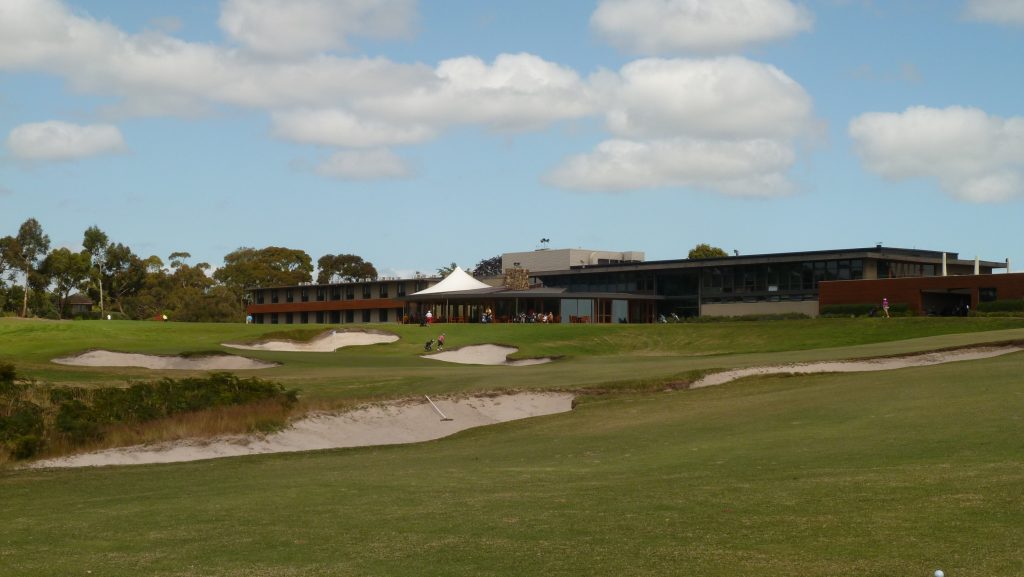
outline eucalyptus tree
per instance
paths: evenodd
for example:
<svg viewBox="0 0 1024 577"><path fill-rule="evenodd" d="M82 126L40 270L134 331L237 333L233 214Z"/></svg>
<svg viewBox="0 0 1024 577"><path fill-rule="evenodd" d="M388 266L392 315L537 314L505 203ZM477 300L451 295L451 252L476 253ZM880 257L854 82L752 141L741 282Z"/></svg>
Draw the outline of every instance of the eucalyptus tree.
<svg viewBox="0 0 1024 577"><path fill-rule="evenodd" d="M110 245L108 236L96 226L92 226L85 231L82 245L89 255L90 261L90 272L99 290L99 296L100 314L102 319L105 312L104 293L104 287L105 281L103 272L107 249Z"/></svg>
<svg viewBox="0 0 1024 577"><path fill-rule="evenodd" d="M89 251L75 252L63 247L51 251L40 265L39 273L54 286L54 292L57 297L57 310L59 318L63 318L68 298L72 291L81 290L87 283L90 277L92 269L92 259Z"/></svg>
<svg viewBox="0 0 1024 577"><path fill-rule="evenodd" d="M40 260L48 253L50 245L50 239L44 232L39 222L34 218L29 218L20 226L16 239L18 247L18 252L15 256L14 266L24 274L24 291L21 317L27 317L28 309L28 301L29 277L34 273L38 273Z"/></svg>

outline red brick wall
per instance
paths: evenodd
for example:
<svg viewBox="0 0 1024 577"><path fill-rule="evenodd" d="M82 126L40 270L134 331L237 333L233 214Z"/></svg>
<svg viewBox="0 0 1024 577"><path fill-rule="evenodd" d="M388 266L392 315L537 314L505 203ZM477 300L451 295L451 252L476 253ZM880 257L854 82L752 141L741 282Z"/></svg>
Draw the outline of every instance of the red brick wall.
<svg viewBox="0 0 1024 577"><path fill-rule="evenodd" d="M975 308L978 303L979 288L996 288L998 300L1024 298L1024 273L1003 274L900 278L892 279L837 281L826 281L819 283L819 307L842 304L880 304L883 298L887 298L891 304L907 304L914 312L922 313L922 291L939 291L968 290L971 297L971 307Z"/></svg>

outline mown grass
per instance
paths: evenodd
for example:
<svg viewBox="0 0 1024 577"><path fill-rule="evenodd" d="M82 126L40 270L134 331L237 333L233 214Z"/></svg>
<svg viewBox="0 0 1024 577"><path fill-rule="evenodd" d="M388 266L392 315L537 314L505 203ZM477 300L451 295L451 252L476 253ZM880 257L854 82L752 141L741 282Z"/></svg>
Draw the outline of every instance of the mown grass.
<svg viewBox="0 0 1024 577"><path fill-rule="evenodd" d="M420 327L376 326L402 336L398 343L344 349L335 353L253 353L284 365L254 374L302 389L310 403L493 389L572 388L615 394L587 394L573 413L507 423L423 444L235 458L191 463L75 470L0 470L0 574L5 575L326 575L687 575L858 576L929 575L938 567L950 575L1024 575L1024 462L1020 458L1024 433L1024 354L884 373L759 378L703 390L668 390L660 385L712 368L834 358L878 356L1024 338L1024 329L1017 319L921 319L911 318L601 327L515 325ZM259 338L276 327L145 323L32 323L0 321L0 357L36 379L95 384L169 372L55 367L47 359L91 348L165 353L216 349L221 342ZM451 366L418 357L426 335L446 331L450 347L490 341L521 347L518 356L559 355L559 362L533 367Z"/></svg>
<svg viewBox="0 0 1024 577"><path fill-rule="evenodd" d="M590 398L571 413L467 431L448 439L415 445L262 456L183 464L85 470L8 471L0 474L6 522L0 526L0 554L7 574L28 576L61 574L189 576L196 575L687 575L860 576L927 575L940 566L949 575L1022 575L1024 542L1024 463L1020 459L1024 394L1020 386L1021 354L993 359L884 373L761 378L712 389Z"/></svg>

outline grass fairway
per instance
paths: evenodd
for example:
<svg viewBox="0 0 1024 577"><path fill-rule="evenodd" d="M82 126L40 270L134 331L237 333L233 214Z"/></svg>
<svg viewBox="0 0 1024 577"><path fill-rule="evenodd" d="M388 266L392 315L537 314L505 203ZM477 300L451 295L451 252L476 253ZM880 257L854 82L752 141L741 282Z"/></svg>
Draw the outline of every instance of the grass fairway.
<svg viewBox="0 0 1024 577"><path fill-rule="evenodd" d="M168 576L331 575L486 576L490 575L925 576L940 567L951 577L1024 575L1024 354L882 373L759 378L701 390L589 396L571 413L471 430L443 440L413 445L260 456L167 465L70 470L0 470L0 575L149 575ZM562 361L535 367L461 367L419 359L425 328L391 327L404 339L398 343L327 354L259 353L286 365L254 374L287 381L316 398L333 399L499 388L623 387L707 368L899 353L1024 337L1020 321L983 319L853 319L849 320L612 327L446 326L452 346L491 341L520 346L522 356L556 354ZM58 368L47 363L49 356L94 348L154 352L218 349L218 342L255 336L268 327L123 323L114 338L92 334L97 323L0 322L0 361L14 361L21 372L43 379L105 383L151 371Z"/></svg>

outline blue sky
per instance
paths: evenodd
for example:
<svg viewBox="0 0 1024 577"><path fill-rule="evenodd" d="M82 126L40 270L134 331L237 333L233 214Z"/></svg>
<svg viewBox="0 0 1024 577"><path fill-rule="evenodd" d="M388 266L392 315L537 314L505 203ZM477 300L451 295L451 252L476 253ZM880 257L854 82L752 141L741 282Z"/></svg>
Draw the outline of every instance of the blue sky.
<svg viewBox="0 0 1024 577"><path fill-rule="evenodd" d="M216 1L0 0L0 235L13 234L26 218L37 217L55 244L78 249L84 229L96 225L143 256L184 251L215 266L234 248L279 245L306 250L314 260L326 253L358 253L387 275L431 271L453 261L467 267L500 252L530 250L549 237L550 247L645 251L649 260L679 258L701 241L745 254L885 245L943 250L1024 266L1024 58L1024 0L819 0L599 0L595 1L235 0Z"/></svg>

